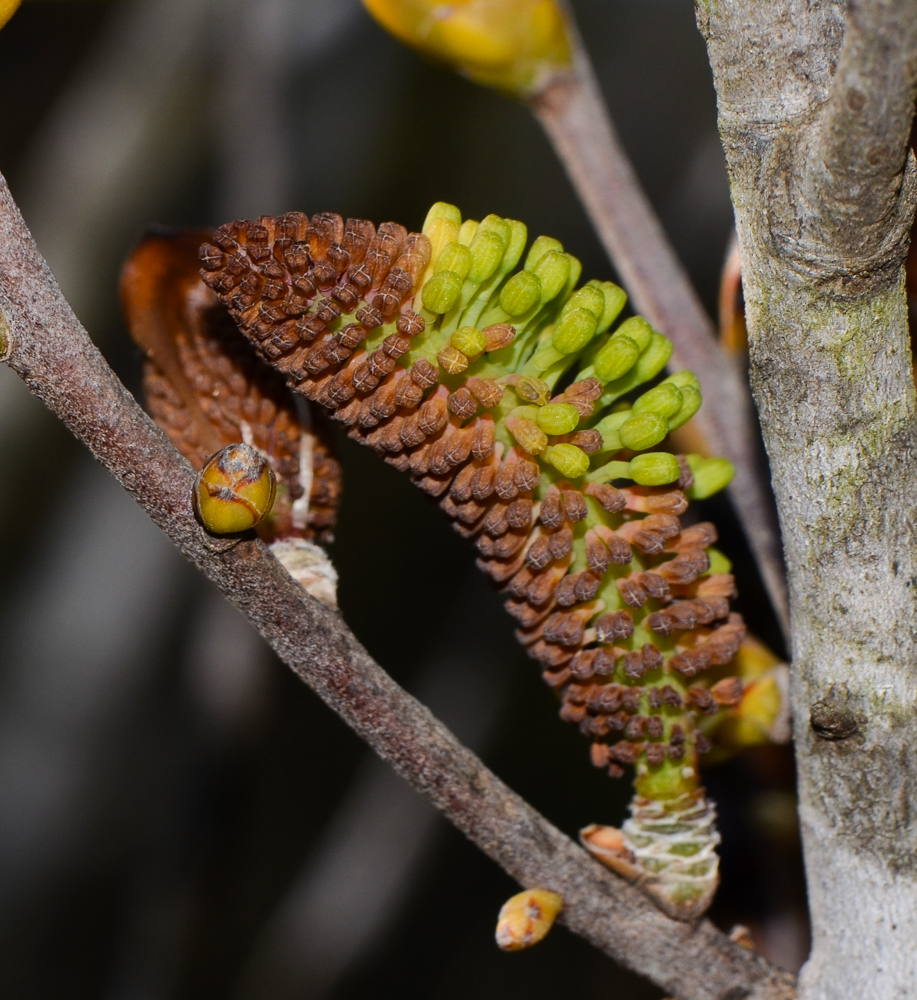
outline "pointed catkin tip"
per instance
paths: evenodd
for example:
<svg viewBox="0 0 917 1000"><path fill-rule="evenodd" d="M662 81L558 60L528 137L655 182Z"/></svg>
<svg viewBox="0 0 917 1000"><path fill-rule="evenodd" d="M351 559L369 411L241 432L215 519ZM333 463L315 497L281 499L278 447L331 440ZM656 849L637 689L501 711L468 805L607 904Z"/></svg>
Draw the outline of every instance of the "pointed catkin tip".
<svg viewBox="0 0 917 1000"><path fill-rule="evenodd" d="M398 39L430 58L442 62L476 82L519 96L525 96L537 90L547 77L570 66L571 58L571 37L568 23L560 5L553 0L463 0L447 2L440 0L364 0L364 5L380 24Z"/></svg>
<svg viewBox="0 0 917 1000"><path fill-rule="evenodd" d="M510 898L503 906L500 911L495 935L498 946L505 951L516 951L528 948L538 943L547 935L563 906L563 898L558 894L546 889L534 889L524 891Z"/></svg>

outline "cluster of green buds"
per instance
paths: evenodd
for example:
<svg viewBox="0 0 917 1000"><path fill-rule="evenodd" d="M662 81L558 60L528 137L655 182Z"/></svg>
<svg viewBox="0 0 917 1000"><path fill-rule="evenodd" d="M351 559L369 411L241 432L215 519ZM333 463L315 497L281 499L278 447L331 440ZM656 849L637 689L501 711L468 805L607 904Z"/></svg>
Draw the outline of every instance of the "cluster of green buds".
<svg viewBox="0 0 917 1000"><path fill-rule="evenodd" d="M690 419L702 402L698 380L688 371L661 378L672 344L639 316L615 325L627 301L623 290L608 281L580 281L581 265L556 240L541 236L528 247L524 224L492 215L480 221L463 220L454 205L434 204L420 233L324 213L311 217L299 213L228 223L201 248L202 276L261 356L297 391L320 406L440 503L460 533L476 542L480 566L504 592L520 638L561 701L561 715L591 740L591 761L614 777L635 766L636 794L620 852L671 913L692 918L708 904L717 881L715 816L699 782L698 757L711 747L709 720L740 712L744 686L729 667L745 638L745 626L728 604L735 590L729 562L715 547L716 529L707 521L684 527L679 519L691 498L703 499L727 484L733 470L726 460L672 454L664 445L667 435Z"/></svg>

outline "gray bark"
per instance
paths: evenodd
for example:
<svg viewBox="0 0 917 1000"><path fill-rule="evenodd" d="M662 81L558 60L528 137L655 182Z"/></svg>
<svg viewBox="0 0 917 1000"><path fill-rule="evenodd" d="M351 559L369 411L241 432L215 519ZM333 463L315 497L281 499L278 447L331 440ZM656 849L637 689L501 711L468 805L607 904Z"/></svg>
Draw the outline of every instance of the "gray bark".
<svg viewBox="0 0 917 1000"><path fill-rule="evenodd" d="M917 428L902 266L915 205L915 164L907 149L917 74L917 1L859 0L846 5L820 0L779 0L763 5L731 0L700 0L696 9L713 68L742 256L750 340L751 377L774 477L789 577L793 642L793 694L802 826L814 947L798 983L802 1000L914 997L917 989L917 766L912 749L917 739L917 563L914 508L917 503Z"/></svg>

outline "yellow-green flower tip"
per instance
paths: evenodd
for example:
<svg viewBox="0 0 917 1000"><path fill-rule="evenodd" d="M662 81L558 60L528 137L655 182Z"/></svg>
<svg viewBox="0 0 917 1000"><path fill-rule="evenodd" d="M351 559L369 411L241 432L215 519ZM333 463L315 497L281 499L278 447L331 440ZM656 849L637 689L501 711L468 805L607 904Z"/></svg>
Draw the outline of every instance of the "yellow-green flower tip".
<svg viewBox="0 0 917 1000"><path fill-rule="evenodd" d="M550 74L569 67L571 58L569 27L557 0L404 0L364 0L364 6L393 35L429 57L444 62L476 82L522 96L533 92Z"/></svg>
<svg viewBox="0 0 917 1000"><path fill-rule="evenodd" d="M579 412L573 405L564 403L548 403L539 409L536 418L538 426L548 435L561 435L571 433L579 423Z"/></svg>
<svg viewBox="0 0 917 1000"><path fill-rule="evenodd" d="M498 233L491 231L480 232L480 227L470 245L471 263L467 278L477 284L488 280L498 270L506 251L506 242Z"/></svg>
<svg viewBox="0 0 917 1000"><path fill-rule="evenodd" d="M692 499L702 500L722 490L730 483L735 473L735 466L728 459L720 457L708 458L693 454L686 457L694 479L694 483L686 493Z"/></svg>
<svg viewBox="0 0 917 1000"><path fill-rule="evenodd" d="M640 355L640 347L632 338L626 335L615 335L603 346L595 357L594 368L596 376L606 382L620 378L632 369Z"/></svg>
<svg viewBox="0 0 917 1000"><path fill-rule="evenodd" d="M683 425L699 410L702 402L702 396L700 390L691 385L685 385L680 388L682 400L682 405L678 412L669 418L669 429L673 430Z"/></svg>
<svg viewBox="0 0 917 1000"><path fill-rule="evenodd" d="M532 273L537 275L541 283L541 302L545 303L554 299L562 292L568 283L571 271L571 258L561 251L551 250L539 259L537 263L532 269Z"/></svg>
<svg viewBox="0 0 917 1000"><path fill-rule="evenodd" d="M463 282L467 276L472 264L472 254L469 248L456 240L446 245L442 250L435 261L433 269L435 275L447 272L452 272L458 275Z"/></svg>
<svg viewBox="0 0 917 1000"><path fill-rule="evenodd" d="M21 4L21 0L0 0L0 29L6 24Z"/></svg>
<svg viewBox="0 0 917 1000"><path fill-rule="evenodd" d="M633 413L652 413L667 419L675 415L682 408L683 400L679 390L672 382L666 381L644 393L633 402Z"/></svg>
<svg viewBox="0 0 917 1000"><path fill-rule="evenodd" d="M636 413L624 422L619 430L620 441L623 446L634 451L642 451L658 444L664 439L668 432L668 424L665 418L656 413L650 412Z"/></svg>
<svg viewBox="0 0 917 1000"><path fill-rule="evenodd" d="M606 281L599 283L604 297L604 311L599 322L598 332L602 333L606 331L622 311L627 301L627 294L622 288L611 282Z"/></svg>
<svg viewBox="0 0 917 1000"><path fill-rule="evenodd" d="M537 275L529 271L522 270L513 276L506 284L500 293L499 302L502 309L511 317L521 316L534 306L539 303L541 296L541 283Z"/></svg>
<svg viewBox="0 0 917 1000"><path fill-rule="evenodd" d="M649 452L634 457L629 464L629 475L638 485L651 486L663 485L675 482L680 478L681 470L677 459L673 454L662 452Z"/></svg>
<svg viewBox="0 0 917 1000"><path fill-rule="evenodd" d="M613 338L627 336L637 344L641 353L649 346L654 332L649 323L642 316L634 316L621 323L614 332Z"/></svg>
<svg viewBox="0 0 917 1000"><path fill-rule="evenodd" d="M544 459L566 478L575 479L585 475L589 468L590 463L589 456L578 447L567 442L545 448L543 455Z"/></svg>
<svg viewBox="0 0 917 1000"><path fill-rule="evenodd" d="M564 313L555 325L552 338L553 346L564 355L576 353L588 344L597 329L597 317L587 308L574 308Z"/></svg>
<svg viewBox="0 0 917 1000"><path fill-rule="evenodd" d="M273 505L276 488L276 478L266 459L254 448L246 444L233 444L225 447L210 459L198 475L194 492L194 505L200 521L209 532L216 534L237 533L251 529L266 517Z"/></svg>
<svg viewBox="0 0 917 1000"><path fill-rule="evenodd" d="M453 334L450 339L450 345L457 350L470 358L479 355L486 349L486 337L483 332L473 327L462 327Z"/></svg>
<svg viewBox="0 0 917 1000"><path fill-rule="evenodd" d="M434 275L424 286L421 295L424 308L435 314L443 314L449 311L459 298L464 280L460 274L452 271L445 271Z"/></svg>
<svg viewBox="0 0 917 1000"><path fill-rule="evenodd" d="M524 268L528 270L534 270L541 259L550 252L563 253L564 249L562 243L558 240L554 238L541 235L536 238L533 242L526 257Z"/></svg>
<svg viewBox="0 0 917 1000"><path fill-rule="evenodd" d="M531 455L537 455L544 451L548 444L548 438L535 421L527 417L516 417L507 420L507 425L511 433L521 447Z"/></svg>

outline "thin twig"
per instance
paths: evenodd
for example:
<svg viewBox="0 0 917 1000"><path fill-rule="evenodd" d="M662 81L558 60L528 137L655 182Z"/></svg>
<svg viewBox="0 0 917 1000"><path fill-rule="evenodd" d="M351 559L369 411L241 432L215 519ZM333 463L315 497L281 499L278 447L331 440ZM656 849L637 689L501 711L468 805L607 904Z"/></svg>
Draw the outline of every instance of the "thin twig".
<svg viewBox="0 0 917 1000"><path fill-rule="evenodd" d="M529 100L531 108L547 132L637 309L674 342L672 366L692 369L701 381L705 405L694 419L712 451L729 457L738 468L729 493L760 569L767 590L786 637L788 633L788 607L780 541L769 484L760 473L756 444L758 437L746 378L740 368L720 350L713 328L620 143L584 46L576 39L572 71L553 78Z"/></svg>
<svg viewBox="0 0 917 1000"><path fill-rule="evenodd" d="M717 1000L741 996L754 1000L786 1000L794 996L792 977L732 942L705 920L693 925L668 919L640 892L601 867L503 783L419 703L402 689L373 661L337 614L302 591L256 539L213 540L196 524L191 505L193 473L110 370L78 322L30 236L5 182L0 179L0 312L8 319L12 349L8 362L36 395L78 436L189 559L247 616L280 657L387 762L496 862L523 885L549 887L565 897L565 924L609 955L685 1000Z"/></svg>

